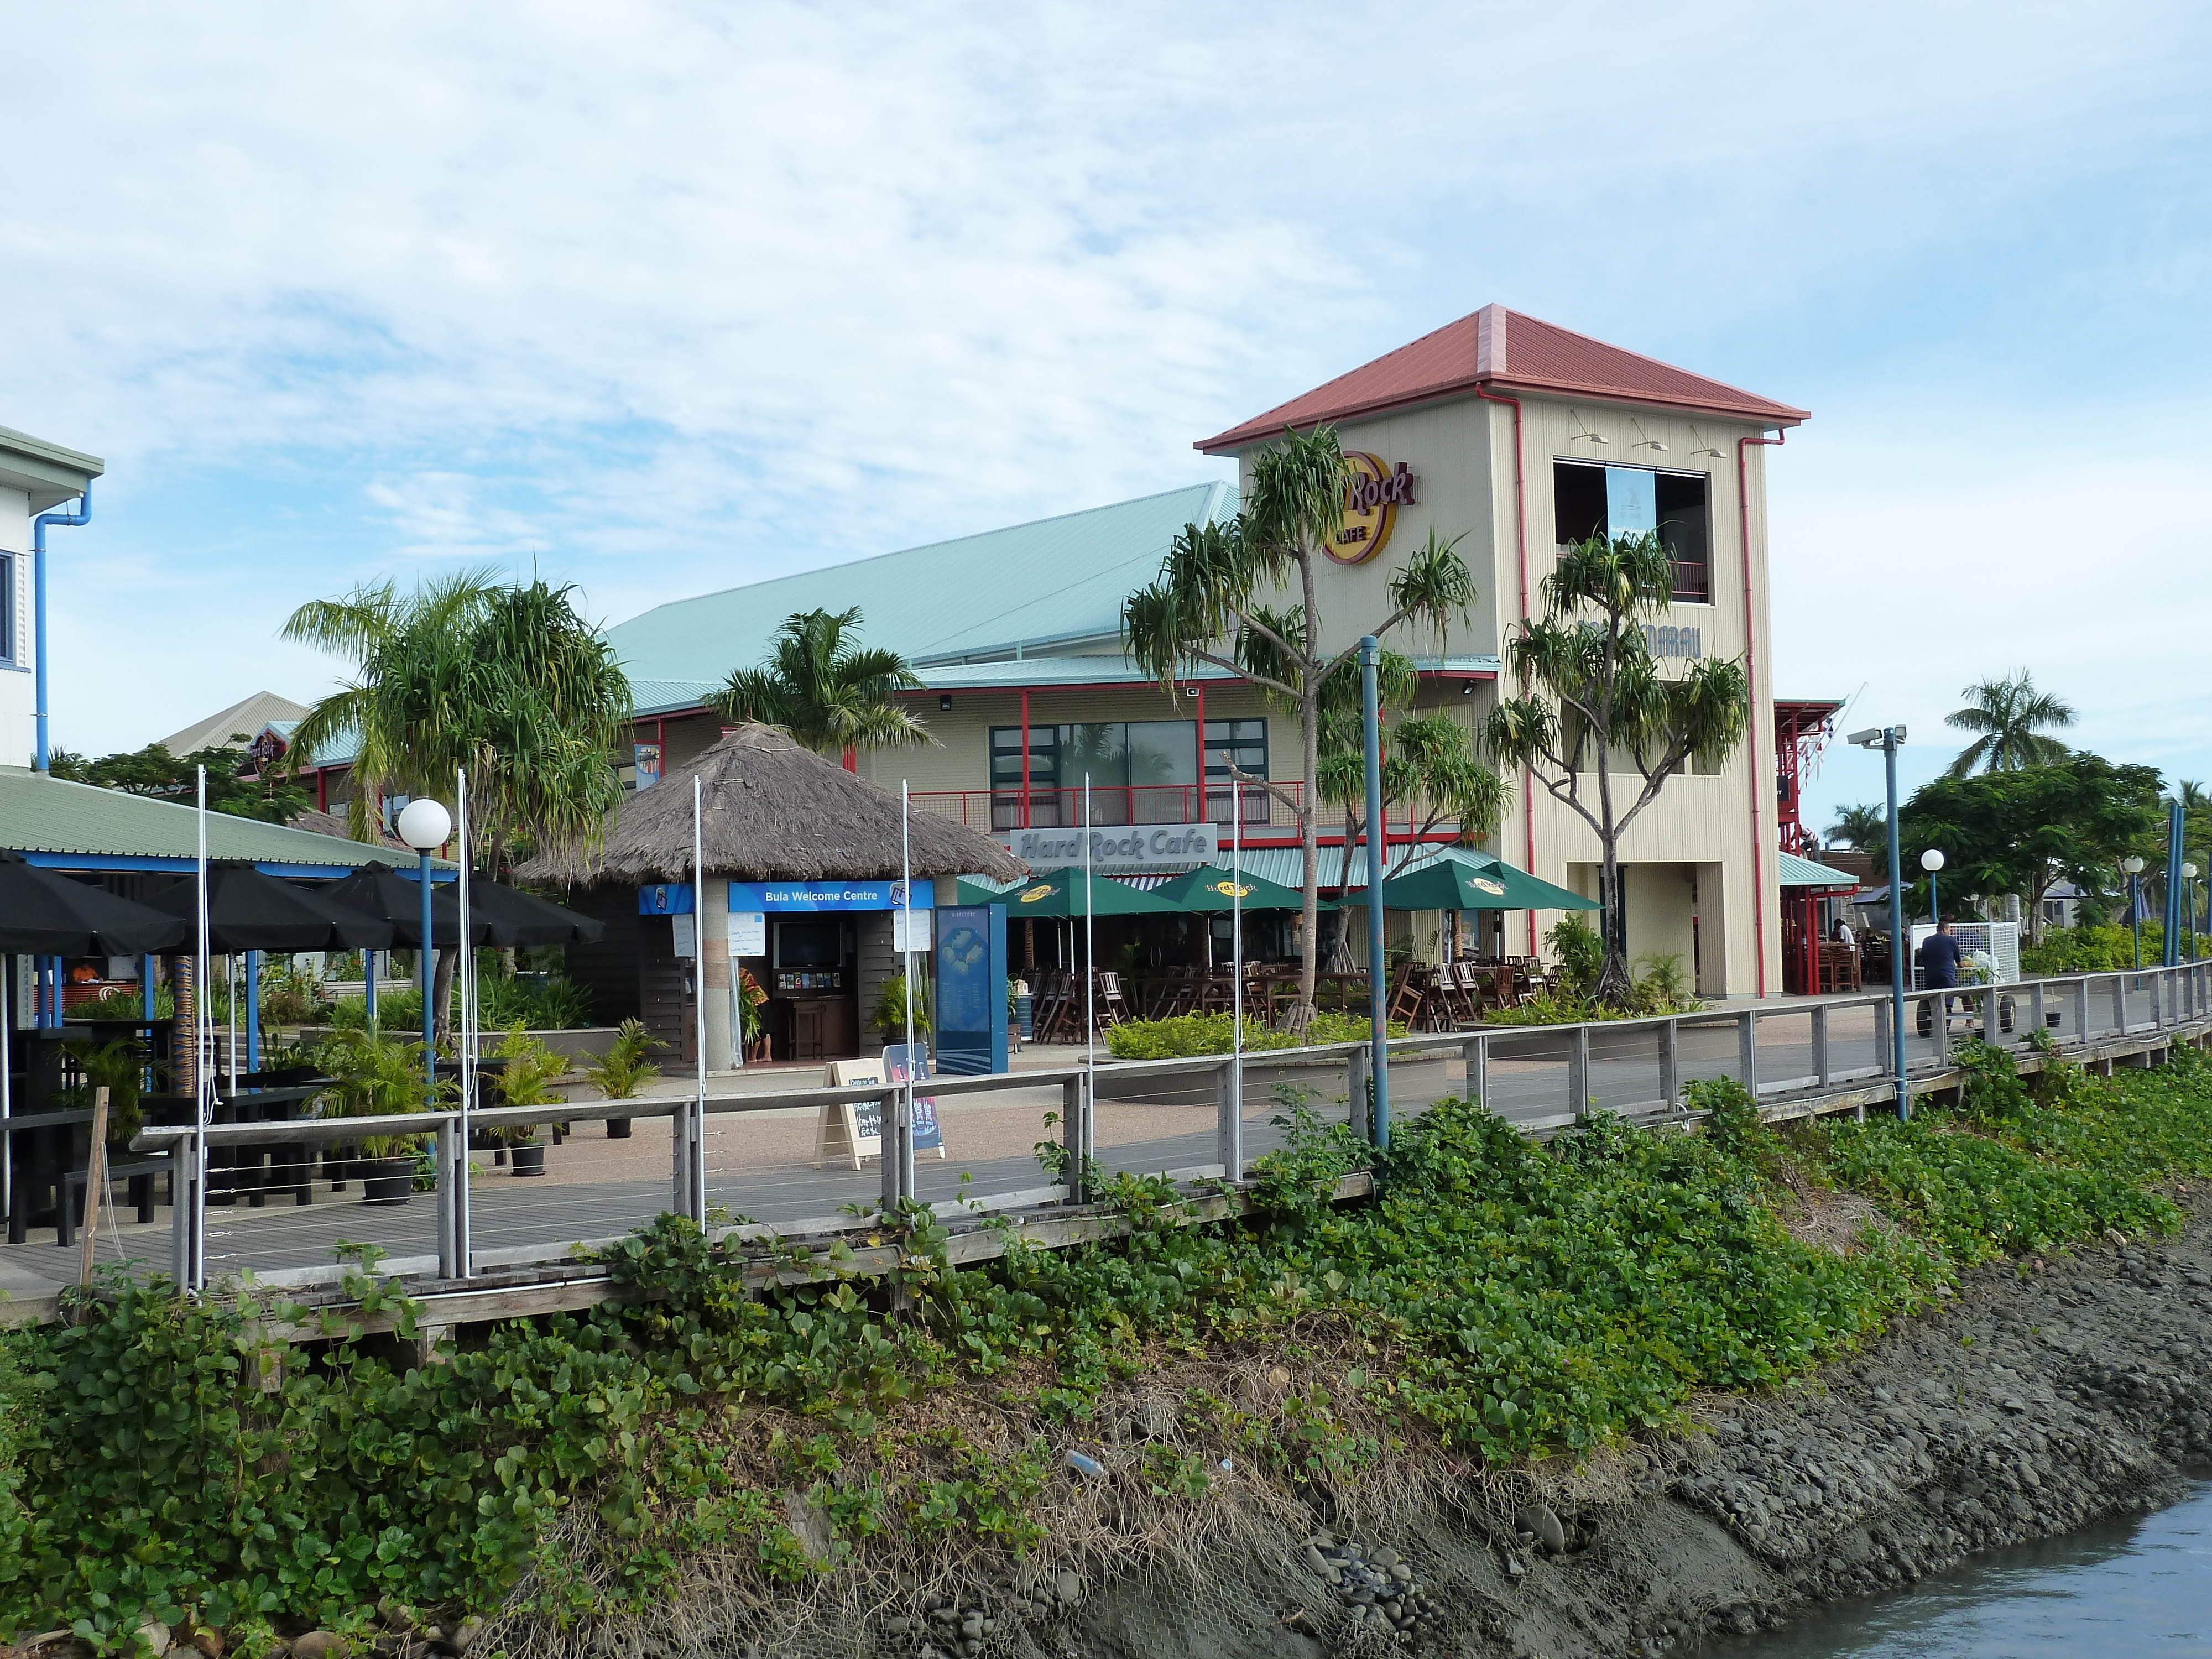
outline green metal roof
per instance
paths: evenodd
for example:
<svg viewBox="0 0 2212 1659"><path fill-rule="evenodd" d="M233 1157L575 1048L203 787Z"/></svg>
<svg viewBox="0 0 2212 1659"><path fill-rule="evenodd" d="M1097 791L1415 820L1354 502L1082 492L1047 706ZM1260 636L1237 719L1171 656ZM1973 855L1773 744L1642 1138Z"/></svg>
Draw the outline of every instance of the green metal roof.
<svg viewBox="0 0 2212 1659"><path fill-rule="evenodd" d="M939 665L918 668L915 674L928 692L1023 686L1155 685L1152 677L1132 660L1118 654L1071 654ZM1411 659L1420 672L1496 676L1503 664L1497 656L1455 655L1446 657L1415 654ZM1214 665L1201 665L1178 678L1186 682L1237 682L1242 677Z"/></svg>
<svg viewBox="0 0 2212 1659"><path fill-rule="evenodd" d="M104 461L95 457L4 427L0 427L0 484L27 492L31 513L40 513L82 494L90 481L104 474Z"/></svg>
<svg viewBox="0 0 2212 1659"><path fill-rule="evenodd" d="M180 867L197 858L197 813L192 806L61 780L21 769L0 768L0 848L27 854L36 862L66 867ZM247 860L301 874L323 869L337 875L370 861L394 865L412 861L406 853L212 811L207 816L210 858Z"/></svg>
<svg viewBox="0 0 2212 1659"><path fill-rule="evenodd" d="M863 642L926 663L1117 636L1122 597L1155 575L1174 536L1188 523L1220 521L1234 515L1237 496L1232 484L1213 483L779 578L663 605L607 630L623 662L633 675L721 683L732 671L763 661L776 630L789 616L814 609L863 608Z"/></svg>
<svg viewBox="0 0 2212 1659"><path fill-rule="evenodd" d="M1778 884L1782 886L1855 889L1859 885L1858 878L1844 872L1782 851L1778 855Z"/></svg>

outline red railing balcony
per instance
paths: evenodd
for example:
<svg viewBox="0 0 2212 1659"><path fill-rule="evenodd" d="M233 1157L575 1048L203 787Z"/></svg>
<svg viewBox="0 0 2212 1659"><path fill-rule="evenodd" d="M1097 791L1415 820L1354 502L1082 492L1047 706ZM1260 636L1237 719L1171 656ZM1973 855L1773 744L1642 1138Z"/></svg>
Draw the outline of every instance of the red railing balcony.
<svg viewBox="0 0 2212 1659"><path fill-rule="evenodd" d="M1711 602L1711 592L1710 564L1703 561L1695 562L1673 562L1672 566L1672 598L1677 601L1704 604Z"/></svg>
<svg viewBox="0 0 2212 1659"><path fill-rule="evenodd" d="M1090 822L1096 826L1210 822L1226 829L1236 816L1247 836L1264 835L1270 840L1295 837L1298 830L1295 805L1304 799L1304 784L1294 781L1267 787L1255 783L1112 787L1094 785L1090 793ZM1083 788L1016 788L913 793L913 808L952 818L984 833L1000 834L1023 828L1057 829L1079 826L1085 820ZM1423 827L1419 810L1396 805L1389 829L1393 836L1411 836ZM1346 816L1340 805L1323 801L1316 816L1317 828L1340 832ZM1455 826L1440 824L1434 833L1447 836ZM1288 803L1278 797L1276 789L1290 795Z"/></svg>

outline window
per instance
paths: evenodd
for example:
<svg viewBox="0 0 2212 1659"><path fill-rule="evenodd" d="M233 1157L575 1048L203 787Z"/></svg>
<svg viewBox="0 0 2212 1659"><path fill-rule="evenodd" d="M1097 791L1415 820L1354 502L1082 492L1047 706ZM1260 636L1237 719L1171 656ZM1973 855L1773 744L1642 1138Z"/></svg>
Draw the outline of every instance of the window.
<svg viewBox="0 0 2212 1659"><path fill-rule="evenodd" d="M1555 540L1561 544L1583 541L1595 534L1620 535L1656 531L1674 566L1672 598L1678 602L1706 604L1711 601L1708 480L1706 475L1562 461L1554 464Z"/></svg>
<svg viewBox="0 0 2212 1659"><path fill-rule="evenodd" d="M1082 823L1084 784L1090 782L1093 823L1186 823L1194 807L1198 773L1197 722L1186 720L1095 722L1031 726L1029 731L1029 779L1031 794L1029 823L1047 828ZM990 731L994 827L1004 829L1018 824L1022 775L1022 727L1001 726Z"/></svg>
<svg viewBox="0 0 2212 1659"><path fill-rule="evenodd" d="M1248 778L1268 778L1267 721L1263 718L1206 721L1204 732L1206 793L1205 817L1217 823L1230 823L1232 800L1238 807L1243 823L1265 824L1272 823L1272 799L1258 785L1235 780L1231 769Z"/></svg>
<svg viewBox="0 0 2212 1659"><path fill-rule="evenodd" d="M16 576L16 560L14 555L0 551L0 664L14 665L20 662L15 643Z"/></svg>

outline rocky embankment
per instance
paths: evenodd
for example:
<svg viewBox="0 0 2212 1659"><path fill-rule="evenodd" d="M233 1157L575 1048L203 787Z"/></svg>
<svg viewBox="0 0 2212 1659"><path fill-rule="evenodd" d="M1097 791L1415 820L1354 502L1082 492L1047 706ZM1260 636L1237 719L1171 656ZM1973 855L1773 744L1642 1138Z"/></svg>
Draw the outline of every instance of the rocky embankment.
<svg viewBox="0 0 2212 1659"><path fill-rule="evenodd" d="M2067 1532L2113 1511L2154 1508L2179 1495L2185 1467L2212 1459L2212 1206L2202 1194L2176 1194L2194 1216L2184 1237L2139 1243L2113 1238L2095 1249L1977 1274L1949 1304L1802 1388L1768 1398L1715 1401L1698 1414L1706 1431L1551 1483L1498 1481L1395 1522L1285 1540L1279 1558L1168 1583L1106 1587L1021 1646L1038 1653L1124 1659L1389 1651L1553 1659L1695 1650L1707 1638L1778 1626L1804 1605L1900 1585L1991 1547Z"/></svg>

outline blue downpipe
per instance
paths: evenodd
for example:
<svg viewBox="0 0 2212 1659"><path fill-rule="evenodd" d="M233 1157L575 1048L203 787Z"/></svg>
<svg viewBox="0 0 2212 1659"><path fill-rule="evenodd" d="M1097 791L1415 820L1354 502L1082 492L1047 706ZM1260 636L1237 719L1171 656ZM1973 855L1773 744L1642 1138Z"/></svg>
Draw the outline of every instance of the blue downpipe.
<svg viewBox="0 0 2212 1659"><path fill-rule="evenodd" d="M89 520L91 487L88 480L79 501L80 510L75 514L51 512L36 516L33 526L35 756L35 769L42 773L50 770L46 528L50 526L81 526Z"/></svg>

